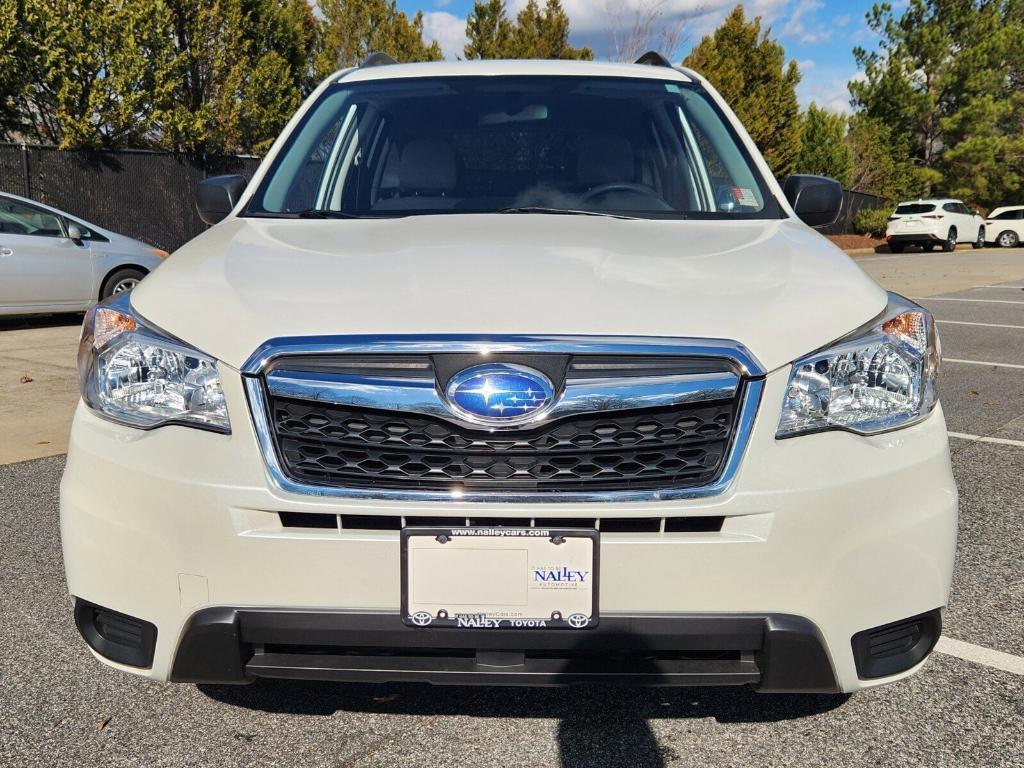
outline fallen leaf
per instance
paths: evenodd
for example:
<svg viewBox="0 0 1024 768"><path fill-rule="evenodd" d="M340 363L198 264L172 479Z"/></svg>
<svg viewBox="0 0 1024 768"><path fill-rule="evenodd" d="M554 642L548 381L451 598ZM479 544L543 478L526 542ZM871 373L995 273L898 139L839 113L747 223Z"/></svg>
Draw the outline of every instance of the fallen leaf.
<svg viewBox="0 0 1024 768"><path fill-rule="evenodd" d="M979 392L976 390L968 390L967 395L971 397L975 397L979 395Z"/></svg>
<svg viewBox="0 0 1024 768"><path fill-rule="evenodd" d="M101 732L105 730L105 729L112 720L112 716L107 716L102 718L99 722L97 726L97 732Z"/></svg>
<svg viewBox="0 0 1024 768"><path fill-rule="evenodd" d="M52 726L53 728L57 728L61 725L62 721L61 719L58 719L53 721Z"/></svg>
<svg viewBox="0 0 1024 768"><path fill-rule="evenodd" d="M385 695L377 696L373 699L375 703L389 703L399 698L399 694L387 694Z"/></svg>
<svg viewBox="0 0 1024 768"><path fill-rule="evenodd" d="M29 383L34 381L34 379L30 376L26 374L25 374L20 377L20 383L24 384L25 383Z"/></svg>
<svg viewBox="0 0 1024 768"><path fill-rule="evenodd" d="M40 440L42 441L36 441L35 445L46 445L50 444L50 441L44 440Z"/></svg>

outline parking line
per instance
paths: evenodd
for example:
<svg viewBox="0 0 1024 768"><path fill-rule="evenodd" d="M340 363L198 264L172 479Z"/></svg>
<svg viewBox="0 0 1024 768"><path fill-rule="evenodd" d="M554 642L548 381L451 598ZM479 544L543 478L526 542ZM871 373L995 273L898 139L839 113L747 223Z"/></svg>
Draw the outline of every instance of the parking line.
<svg viewBox="0 0 1024 768"><path fill-rule="evenodd" d="M991 444L1005 445L1019 447L1024 447L1024 441L1020 440L982 436L964 433L948 432L948 436L952 438Z"/></svg>
<svg viewBox="0 0 1024 768"><path fill-rule="evenodd" d="M1019 369L1024 369L1024 365L996 362L969 360L943 357L942 359L943 363L951 363L975 365L993 367L1001 367Z"/></svg>
<svg viewBox="0 0 1024 768"><path fill-rule="evenodd" d="M1024 675L1024 658L1010 654L942 636L935 645L935 650L946 655L981 664L985 666L1019 675Z"/></svg>
<svg viewBox="0 0 1024 768"><path fill-rule="evenodd" d="M999 300L968 298L939 297L919 297L911 300L918 302L925 301L954 301L961 302L984 303L1014 304L1019 305L1024 304L1024 301L1010 300Z"/></svg>
<svg viewBox="0 0 1024 768"><path fill-rule="evenodd" d="M1024 325L986 323L963 321L940 320L936 320L937 323L942 324L946 324L971 326L997 328L1012 329L1019 329L1024 330Z"/></svg>
<svg viewBox="0 0 1024 768"><path fill-rule="evenodd" d="M1014 288L1018 288L1024 290L1024 286L1020 285L1010 284L1004 284L1002 285L984 285L974 286L975 289L993 289Z"/></svg>

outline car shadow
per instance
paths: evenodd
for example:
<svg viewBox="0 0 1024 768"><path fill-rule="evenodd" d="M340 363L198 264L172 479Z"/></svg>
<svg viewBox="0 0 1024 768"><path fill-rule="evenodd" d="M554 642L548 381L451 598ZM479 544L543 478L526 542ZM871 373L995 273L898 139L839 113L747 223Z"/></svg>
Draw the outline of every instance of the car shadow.
<svg viewBox="0 0 1024 768"><path fill-rule="evenodd" d="M83 313L60 313L62 314L18 316L0 316L0 332L14 330L19 330L65 326L81 326L83 321Z"/></svg>
<svg viewBox="0 0 1024 768"><path fill-rule="evenodd" d="M747 687L721 688L638 688L584 685L564 688L525 688L446 686L419 684L353 684L261 679L247 686L197 685L202 694L225 705L271 713L328 716L342 712L429 716L468 716L477 718L558 719L557 742L563 768L591 768L602 765L638 768L660 768L674 759L671 748L660 745L650 724L660 719L713 719L721 723L769 723L806 718L833 710L847 701L849 694L817 695L759 694Z"/></svg>

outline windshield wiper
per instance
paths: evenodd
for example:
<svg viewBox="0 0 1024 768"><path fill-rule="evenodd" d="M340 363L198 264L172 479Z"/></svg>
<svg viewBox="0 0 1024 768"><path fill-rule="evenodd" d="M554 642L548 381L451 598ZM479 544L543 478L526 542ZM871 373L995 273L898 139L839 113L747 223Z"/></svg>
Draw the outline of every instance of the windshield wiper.
<svg viewBox="0 0 1024 768"><path fill-rule="evenodd" d="M366 217L354 214L334 210L318 208L310 208L293 214L299 218L318 218L325 219L329 218L346 219L351 219L366 218Z"/></svg>
<svg viewBox="0 0 1024 768"><path fill-rule="evenodd" d="M570 209L540 206L515 206L497 210L496 213L507 214L539 214L593 216L632 220L638 219L639 217L616 213L576 209Z"/></svg>

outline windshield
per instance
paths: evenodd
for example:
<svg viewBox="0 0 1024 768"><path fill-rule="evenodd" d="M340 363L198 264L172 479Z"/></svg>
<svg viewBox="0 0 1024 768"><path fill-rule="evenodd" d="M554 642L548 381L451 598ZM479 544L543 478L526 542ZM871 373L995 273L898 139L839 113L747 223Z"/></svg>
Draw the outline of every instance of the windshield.
<svg viewBox="0 0 1024 768"><path fill-rule="evenodd" d="M326 90L288 139L246 210L246 215L372 217L456 213L521 212L588 213L643 217L778 218L781 212L728 122L701 88L685 83L630 78L502 76L399 79L337 84Z"/></svg>

